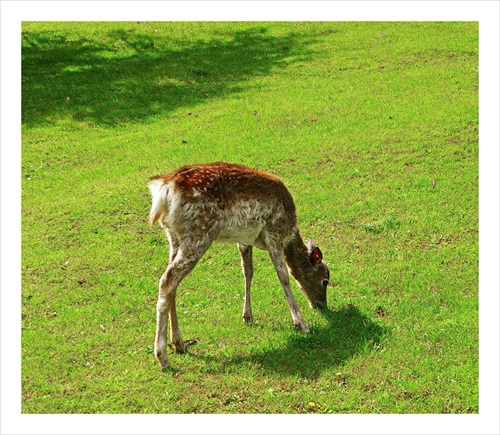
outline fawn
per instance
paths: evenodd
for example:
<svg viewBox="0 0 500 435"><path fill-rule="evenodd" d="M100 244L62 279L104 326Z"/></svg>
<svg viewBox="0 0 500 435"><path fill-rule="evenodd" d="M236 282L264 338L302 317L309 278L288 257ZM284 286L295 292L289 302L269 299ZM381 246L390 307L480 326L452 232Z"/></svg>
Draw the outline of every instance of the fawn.
<svg viewBox="0 0 500 435"><path fill-rule="evenodd" d="M291 291L288 270L289 269L312 308L326 308L326 290L329 280L329 270L323 259L321 251L310 238L305 244L299 232L295 206L291 195L281 180L274 174L235 164L219 162L181 167L172 173L155 177L149 180L148 185L152 195L152 207L150 213L150 226L158 221L165 230L170 244L169 264L159 283L159 295L157 305L157 321L155 345L155 355L162 369L168 367L167 346L167 322L170 317L171 341L179 353L186 352L186 343L182 340L177 319L175 299L177 286L192 270L213 242L232 242L238 244L245 281L245 291L243 318L245 322L253 322L250 300L250 287L253 274L252 246L268 251L290 306L293 322L304 334L310 331L301 315Z"/></svg>

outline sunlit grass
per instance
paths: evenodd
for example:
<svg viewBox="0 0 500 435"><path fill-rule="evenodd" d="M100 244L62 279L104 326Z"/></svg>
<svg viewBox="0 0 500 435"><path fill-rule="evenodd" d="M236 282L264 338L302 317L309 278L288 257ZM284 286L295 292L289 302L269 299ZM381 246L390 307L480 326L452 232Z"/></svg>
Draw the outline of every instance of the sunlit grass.
<svg viewBox="0 0 500 435"><path fill-rule="evenodd" d="M23 28L22 268L22 411L29 413L478 413L478 41L477 23L116 23L24 23ZM311 311L296 285L293 291L313 334L305 336L292 329L289 309L267 253L256 251L252 303L256 323L250 327L241 321L243 282L236 245L214 245L178 289L178 312L183 338L200 338L186 356L169 352L171 368L162 374L153 355L157 285L168 258L168 242L159 227L148 228L149 196L146 179L188 163L224 160L273 171L283 179L295 198L302 235L314 238L332 269L327 312Z"/></svg>

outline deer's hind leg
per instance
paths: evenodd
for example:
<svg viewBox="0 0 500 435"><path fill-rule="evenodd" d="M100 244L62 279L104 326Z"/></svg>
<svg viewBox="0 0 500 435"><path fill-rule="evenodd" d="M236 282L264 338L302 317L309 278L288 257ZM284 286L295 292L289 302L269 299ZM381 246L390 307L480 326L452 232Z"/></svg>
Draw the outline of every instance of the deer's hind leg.
<svg viewBox="0 0 500 435"><path fill-rule="evenodd" d="M194 245L197 249L189 248L193 244L179 245L175 255L164 274L161 277L159 285L159 293L157 305L157 320L155 344L155 355L161 367L165 369L168 365L168 358L166 350L167 344L167 324L170 316L171 335L171 339L177 351L181 353L185 351L185 344L182 339L178 325L175 300L177 287L180 283L193 269L210 245L210 241L206 240L205 242Z"/></svg>
<svg viewBox="0 0 500 435"><path fill-rule="evenodd" d="M244 275L245 283L245 296L242 316L245 323L253 323L253 319L251 307L250 296L250 291L251 283L253 275L253 269L252 246L242 244L238 244L238 249L241 256L241 262Z"/></svg>
<svg viewBox="0 0 500 435"><path fill-rule="evenodd" d="M173 233L167 228L165 230L167 237L169 241L170 248L169 253L169 264L171 264L177 255L180 244L180 243L176 235Z"/></svg>

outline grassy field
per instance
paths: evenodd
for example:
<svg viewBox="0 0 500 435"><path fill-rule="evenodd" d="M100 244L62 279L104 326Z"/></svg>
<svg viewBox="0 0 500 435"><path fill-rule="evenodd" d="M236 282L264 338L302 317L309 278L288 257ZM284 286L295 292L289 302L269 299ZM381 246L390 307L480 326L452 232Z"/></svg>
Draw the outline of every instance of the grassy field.
<svg viewBox="0 0 500 435"><path fill-rule="evenodd" d="M184 23L89 23L25 22L22 31L22 413L478 413L478 25L472 22ZM147 226L150 200L145 180L185 164L221 160L240 163L278 173L295 197L302 235L316 239L330 267L329 310L311 311L296 285L293 290L312 333L306 336L293 329L288 307L267 252L256 251L253 302L254 326L241 321L244 287L238 252L235 245L214 245L178 289L178 309L183 337L201 339L185 356L169 352L171 368L163 374L153 355L157 285L168 259L168 243L160 228Z"/></svg>

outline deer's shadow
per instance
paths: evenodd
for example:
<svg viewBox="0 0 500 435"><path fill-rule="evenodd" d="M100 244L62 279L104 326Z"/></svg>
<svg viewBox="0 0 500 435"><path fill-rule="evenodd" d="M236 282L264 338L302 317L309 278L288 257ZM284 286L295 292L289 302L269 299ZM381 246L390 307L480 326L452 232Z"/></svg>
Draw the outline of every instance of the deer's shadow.
<svg viewBox="0 0 500 435"><path fill-rule="evenodd" d="M327 322L324 326L312 326L310 334L303 334L297 331L290 334L285 345L278 343L267 347L261 351L253 352L243 356L234 356L223 363L225 370L239 369L243 365L250 365L265 372L287 376L298 375L306 378L315 379L324 371L336 367L340 368L351 358L357 354L367 353L383 347L385 339L389 333L388 328L379 325L374 322L352 304L335 310L329 309L322 310L322 314Z"/></svg>

